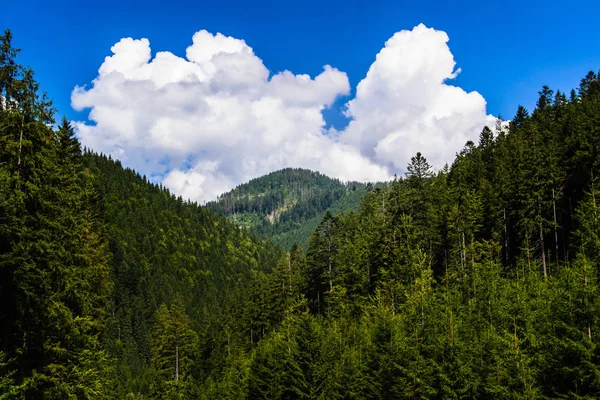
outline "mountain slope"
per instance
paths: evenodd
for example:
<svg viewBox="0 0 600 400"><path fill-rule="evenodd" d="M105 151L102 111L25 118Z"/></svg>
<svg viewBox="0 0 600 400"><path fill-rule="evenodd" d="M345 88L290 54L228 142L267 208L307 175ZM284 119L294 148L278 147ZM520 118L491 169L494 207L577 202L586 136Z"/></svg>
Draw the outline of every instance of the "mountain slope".
<svg viewBox="0 0 600 400"><path fill-rule="evenodd" d="M206 207L227 217L235 223L265 238L269 238L276 244L289 249L295 244L305 247L311 234L328 211L334 214L357 209L366 191L366 184L357 182L344 183L317 172L296 168L287 168L252 180L220 196L217 201L208 203Z"/></svg>
<svg viewBox="0 0 600 400"><path fill-rule="evenodd" d="M189 321L189 325L199 336L201 340L190 340L195 348L204 342L209 350L220 334L217 323L222 312L222 304L245 287L255 273L271 270L279 253L277 249L250 234L239 230L224 218L196 205L176 197L163 187L149 183L133 170L123 168L119 161L91 153L84 153L83 163L88 173L94 177L103 206L104 221L111 254L111 273L114 285L112 299L113 306L107 337L110 353L117 361L117 374L120 384L119 393L149 393L153 391L152 382L156 379L151 375L160 371L160 365L156 365L157 351L153 336L164 305L175 307L180 304L182 318ZM208 349L203 354L205 366L211 357ZM201 371L194 371L185 379L198 378ZM194 349L189 357L195 361L199 356Z"/></svg>
<svg viewBox="0 0 600 400"><path fill-rule="evenodd" d="M600 392L600 317L600 229L598 179L600 171L600 77L591 71L569 97L543 86L536 108L531 115L521 106L506 130L499 124L494 132L485 126L477 143L467 142L450 167L435 174L420 152L410 162L406 179L396 180L386 187L367 192L357 212L323 219L311 237L304 255L299 249L284 256L270 275L256 280L249 288L250 321L260 321L266 329L251 353L228 358L227 367L213 374L203 385L204 398L322 398L331 399L566 398L597 399Z"/></svg>
<svg viewBox="0 0 600 400"><path fill-rule="evenodd" d="M532 115L521 106L508 127L483 128L478 144L468 141L451 166L435 174L421 153L412 158L405 177L365 193L357 211L334 216L327 212L310 237L306 250L296 247L285 253L223 217L175 196L111 159L81 150L73 129L66 118L55 132L48 102L39 98L31 72L15 64L9 30L0 39L0 94L7 100L0 108L0 327L0 399L298 399L597 398L600 391L600 229L598 179L600 172L600 77L591 71L570 96L543 87ZM271 216L273 230L289 213L305 226L325 209L348 209L360 190L309 171L288 170L255 180L231 199L231 218L242 217L232 209L235 199L248 216Z"/></svg>

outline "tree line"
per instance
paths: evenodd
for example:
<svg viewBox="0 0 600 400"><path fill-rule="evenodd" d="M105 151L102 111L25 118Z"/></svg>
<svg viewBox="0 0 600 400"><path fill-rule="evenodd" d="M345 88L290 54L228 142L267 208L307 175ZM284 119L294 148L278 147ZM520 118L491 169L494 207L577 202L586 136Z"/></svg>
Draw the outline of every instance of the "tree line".
<svg viewBox="0 0 600 400"><path fill-rule="evenodd" d="M366 184L358 182L343 182L313 171L297 168L286 168L252 180L220 196L216 201L207 203L206 207L213 211L229 217L235 223L261 237L272 241L284 249L289 249L296 243L305 249L310 235L328 210L336 213L358 208L360 200L365 192Z"/></svg>
<svg viewBox="0 0 600 400"><path fill-rule="evenodd" d="M404 177L399 177L385 187L369 188L358 211L338 216L327 214L310 238L306 252L296 247L282 257L272 273L257 275L246 294L246 306L236 316L238 343L234 346L228 341L227 362L222 370L213 370L201 390L205 398L597 398L600 394L598 346L598 265L600 245L598 210L600 79L591 71L569 95L543 87L533 114L520 106L511 122L482 130L478 143L468 142L452 164L435 174L421 152L412 158Z"/></svg>
<svg viewBox="0 0 600 400"><path fill-rule="evenodd" d="M0 39L0 320L0 399L40 398L45 399L151 398L155 399L220 398L334 399L443 398L597 398L600 394L600 362L598 342L600 234L598 181L600 157L600 77L591 71L569 95L543 87L533 113L520 106L511 122L483 129L477 143L467 142L452 164L435 173L426 160L426 149L412 158L405 175L385 185L366 185L359 208L339 214L325 213L306 245L282 250L207 209L177 197L109 157L81 148L70 123L65 119L54 128L55 111L28 69L19 65L9 30Z"/></svg>

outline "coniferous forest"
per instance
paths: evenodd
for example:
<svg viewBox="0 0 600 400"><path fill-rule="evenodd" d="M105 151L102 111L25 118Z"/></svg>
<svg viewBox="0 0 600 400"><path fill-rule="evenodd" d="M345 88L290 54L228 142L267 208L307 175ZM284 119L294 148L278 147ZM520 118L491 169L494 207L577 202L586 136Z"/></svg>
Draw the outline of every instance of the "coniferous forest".
<svg viewBox="0 0 600 400"><path fill-rule="evenodd" d="M295 245L306 248L310 236L328 211L336 214L344 211L357 210L365 193L366 184L358 182L349 182L343 183L339 180L330 178L317 172L301 169L286 168L266 175L239 186L231 191L220 196L218 200L205 205L209 209L226 216L236 224L262 237L270 240L284 249L289 250Z"/></svg>
<svg viewBox="0 0 600 400"><path fill-rule="evenodd" d="M340 193L336 182L316 173L313 191L319 200L308 218L321 218L305 246L279 247L267 239L271 233L245 229L215 211L180 198L107 156L82 148L68 119L60 118L29 68L21 66L8 30L0 39L0 399L445 399L462 398L505 399L599 398L600 386L600 77L591 71L569 95L543 86L534 111L519 107L511 122L483 129L477 143L467 142L452 164L435 173L427 161L427 148L413 157L405 174L384 185L364 185L359 205L337 214L326 211ZM294 178L304 189L312 182ZM245 207L261 206L247 197ZM286 202L275 195L272 200L279 206Z"/></svg>

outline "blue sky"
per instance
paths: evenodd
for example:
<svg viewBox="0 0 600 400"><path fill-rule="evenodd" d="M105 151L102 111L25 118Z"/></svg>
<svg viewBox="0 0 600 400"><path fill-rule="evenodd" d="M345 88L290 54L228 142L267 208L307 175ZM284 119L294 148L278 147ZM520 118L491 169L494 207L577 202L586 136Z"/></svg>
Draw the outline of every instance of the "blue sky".
<svg viewBox="0 0 600 400"><path fill-rule="evenodd" d="M468 91L477 90L487 100L489 113L511 118L519 102L532 109L536 99L536 93L543 83L566 91L575 86L587 71L600 69L600 1L508 1L502 2L472 1L456 2L406 1L232 1L104 1L100 2L46 1L8 2L1 7L0 26L11 28L15 38L15 45L23 49L21 61L32 66L61 113L76 116L70 105L70 93L74 86L89 83L95 76L99 63L110 53L109 47L123 37L149 38L154 51L167 50L182 56L193 32L202 29L244 39L274 72L289 69L297 73L317 74L326 63L347 72L353 88L364 75L383 43L396 31L411 28L419 23L447 32L450 38L449 46L462 72L454 83ZM327 112L327 118L335 118L337 112Z"/></svg>
<svg viewBox="0 0 600 400"><path fill-rule="evenodd" d="M78 122L76 128L82 142L95 150L110 153L188 198L203 201L246 180L285 166L308 167L345 179L374 180L400 173L412 154L421 150L437 168L450 161L466 140L475 139L483 124L489 123L491 116L513 117L519 103L532 110L542 84L569 92L589 70L600 70L600 3L572 1L438 2L414 1L260 1L157 1L51 2L34 0L4 3L0 17L0 27L13 30L14 45L23 49L19 62L31 66L61 113ZM171 87L144 76L153 63L143 55L151 47L152 57L163 50L183 58L195 32L208 31L193 47L202 54L203 48L234 45L225 64L206 61L166 61L165 71L195 71L201 82L191 85L182 76L170 76ZM71 107L71 93L76 85L87 87L77 95L78 112ZM202 78L201 68L213 68L226 74ZM104 60L119 41L119 53L107 65ZM247 71L241 90L234 71ZM262 102L253 97L257 90L276 103ZM149 39L149 43L120 41L127 37ZM128 70L127 57L135 57L136 68ZM244 58L247 50L241 39L252 48L254 57ZM462 69L455 79L441 81L452 76L453 67ZM352 124L341 112L347 107L353 118ZM424 71L408 77L404 70ZM357 85L363 80L363 93L358 96ZM365 75L371 66L375 71L368 80ZM224 76L234 79L224 83L216 79ZM322 107L326 128L319 122ZM136 86L142 79L151 86Z"/></svg>

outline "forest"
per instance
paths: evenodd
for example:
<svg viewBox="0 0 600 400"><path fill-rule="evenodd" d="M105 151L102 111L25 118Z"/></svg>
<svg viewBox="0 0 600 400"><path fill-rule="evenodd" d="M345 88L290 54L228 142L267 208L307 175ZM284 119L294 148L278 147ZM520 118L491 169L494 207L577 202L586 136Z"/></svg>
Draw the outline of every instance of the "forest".
<svg viewBox="0 0 600 400"><path fill-rule="evenodd" d="M207 203L206 207L213 211L226 216L234 223L245 228L263 238L268 239L287 251L296 244L305 249L312 233L328 211L334 214L358 209L361 199L365 193L366 184L358 182L343 182L309 170L286 168L252 180L222 195L215 201Z"/></svg>
<svg viewBox="0 0 600 400"><path fill-rule="evenodd" d="M30 69L19 64L9 29L0 38L0 376L0 399L451 399L458 398L509 399L600 398L600 228L598 187L600 172L600 75L590 71L568 95L543 86L534 111L519 107L511 121L482 129L478 142L467 142L451 164L435 172L426 159L427 148L413 157L404 174L385 184L356 185L358 204L331 213L331 204L354 191L320 174L291 169L237 189L214 204L202 206L178 197L110 157L81 147L70 121L59 116ZM320 200L302 222L319 218L305 245L274 244L269 233L246 228L231 217L233 208L263 216L304 195L291 195L293 186L320 194L305 197ZM264 183L280 181L281 191Z"/></svg>

